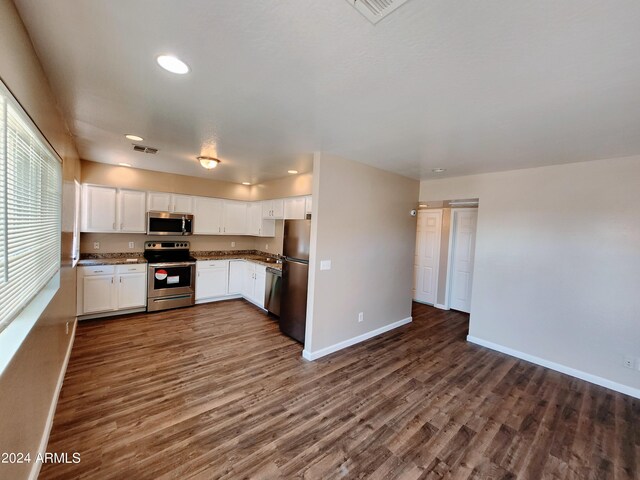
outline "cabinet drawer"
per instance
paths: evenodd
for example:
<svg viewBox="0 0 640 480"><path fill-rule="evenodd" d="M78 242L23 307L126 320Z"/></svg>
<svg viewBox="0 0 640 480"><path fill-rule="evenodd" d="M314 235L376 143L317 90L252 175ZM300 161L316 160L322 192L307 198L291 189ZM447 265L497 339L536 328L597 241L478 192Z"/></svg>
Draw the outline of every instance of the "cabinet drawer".
<svg viewBox="0 0 640 480"><path fill-rule="evenodd" d="M229 262L229 260L208 260L204 261L198 261L197 264L197 269L210 268L219 268L221 267L226 268Z"/></svg>
<svg viewBox="0 0 640 480"><path fill-rule="evenodd" d="M116 273L120 274L131 273L144 273L147 268L147 264L123 264L116 266Z"/></svg>
<svg viewBox="0 0 640 480"><path fill-rule="evenodd" d="M115 270L115 266L111 265L103 265L99 266L92 266L80 267L80 271L83 276L106 275L114 274Z"/></svg>

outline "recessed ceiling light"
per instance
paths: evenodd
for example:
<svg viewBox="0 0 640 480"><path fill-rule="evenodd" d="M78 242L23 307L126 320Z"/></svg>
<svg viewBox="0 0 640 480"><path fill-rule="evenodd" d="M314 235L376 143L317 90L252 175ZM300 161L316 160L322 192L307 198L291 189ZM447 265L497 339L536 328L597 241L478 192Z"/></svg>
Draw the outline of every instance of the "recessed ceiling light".
<svg viewBox="0 0 640 480"><path fill-rule="evenodd" d="M296 170L288 170L288 173L291 174L298 174L298 171Z"/></svg>
<svg viewBox="0 0 640 480"><path fill-rule="evenodd" d="M213 169L217 167L217 166L220 162L221 161L217 159L212 157L202 156L198 156L197 159L200 163L203 168L208 169Z"/></svg>
<svg viewBox="0 0 640 480"><path fill-rule="evenodd" d="M123 163L119 163L120 166L127 167L131 167L131 164L122 162Z"/></svg>
<svg viewBox="0 0 640 480"><path fill-rule="evenodd" d="M242 182L242 185L250 186L252 184L249 182Z"/></svg>
<svg viewBox="0 0 640 480"><path fill-rule="evenodd" d="M177 74L187 74L190 70L187 64L175 57L170 55L161 55L157 57L157 62L161 67L170 72Z"/></svg>
<svg viewBox="0 0 640 480"><path fill-rule="evenodd" d="M130 140L139 142L145 140L141 137L136 135L130 134L126 134L125 137Z"/></svg>
<svg viewBox="0 0 640 480"><path fill-rule="evenodd" d="M434 168L432 171L432 172L437 173L441 173L446 171L446 169L444 168Z"/></svg>

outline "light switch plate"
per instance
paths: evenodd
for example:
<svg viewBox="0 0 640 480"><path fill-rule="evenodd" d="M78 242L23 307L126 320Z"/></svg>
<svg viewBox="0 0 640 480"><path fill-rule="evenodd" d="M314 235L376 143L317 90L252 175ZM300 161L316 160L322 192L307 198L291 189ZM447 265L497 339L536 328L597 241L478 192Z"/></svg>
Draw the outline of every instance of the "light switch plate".
<svg viewBox="0 0 640 480"><path fill-rule="evenodd" d="M331 260L321 260L320 265L320 270L331 270Z"/></svg>
<svg viewBox="0 0 640 480"><path fill-rule="evenodd" d="M135 243L133 242L128 242L128 248L131 249L135 248Z"/></svg>

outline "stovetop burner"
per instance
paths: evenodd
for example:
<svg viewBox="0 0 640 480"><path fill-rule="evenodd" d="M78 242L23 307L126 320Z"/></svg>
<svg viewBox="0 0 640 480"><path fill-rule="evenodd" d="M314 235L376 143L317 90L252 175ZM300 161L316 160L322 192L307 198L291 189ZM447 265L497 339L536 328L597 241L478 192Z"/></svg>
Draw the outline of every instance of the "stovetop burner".
<svg viewBox="0 0 640 480"><path fill-rule="evenodd" d="M145 243L144 258L150 263L167 263L190 262L194 262L197 260L189 254L189 242L181 241L151 241Z"/></svg>

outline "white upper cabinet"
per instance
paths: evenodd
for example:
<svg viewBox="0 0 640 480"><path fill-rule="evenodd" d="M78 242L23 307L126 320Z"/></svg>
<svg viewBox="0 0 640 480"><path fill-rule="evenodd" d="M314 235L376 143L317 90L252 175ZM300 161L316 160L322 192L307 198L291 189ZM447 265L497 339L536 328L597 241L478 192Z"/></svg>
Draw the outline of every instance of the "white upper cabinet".
<svg viewBox="0 0 640 480"><path fill-rule="evenodd" d="M147 199L147 211L162 211L166 212L171 211L172 194L168 193L160 192L148 192Z"/></svg>
<svg viewBox="0 0 640 480"><path fill-rule="evenodd" d="M82 185L82 211L81 232L121 232L142 233L146 232L146 211L145 207L146 199L146 192L91 185Z"/></svg>
<svg viewBox="0 0 640 480"><path fill-rule="evenodd" d="M82 186L82 213L81 232L113 232L117 231L117 211L116 206L117 188L88 185Z"/></svg>
<svg viewBox="0 0 640 480"><path fill-rule="evenodd" d="M224 201L220 199L205 197L194 197L194 234L207 234L211 235L222 234L223 222L223 205Z"/></svg>
<svg viewBox="0 0 640 480"><path fill-rule="evenodd" d="M232 235L243 235L247 233L247 203L238 201L224 200L223 207L223 234Z"/></svg>
<svg viewBox="0 0 640 480"><path fill-rule="evenodd" d="M284 204L284 219L305 219L305 197L293 197L285 199Z"/></svg>
<svg viewBox="0 0 640 480"><path fill-rule="evenodd" d="M190 214L194 212L194 196L174 194L172 196L171 212L177 213Z"/></svg>
<svg viewBox="0 0 640 480"><path fill-rule="evenodd" d="M275 236L275 220L269 220L262 217L263 207L260 202L256 202L248 204L247 223L247 233L248 235L264 237L271 237Z"/></svg>
<svg viewBox="0 0 640 480"><path fill-rule="evenodd" d="M122 189L118 191L118 209L119 229L121 232L142 233L146 233L146 224L145 220L146 212L146 192Z"/></svg>
<svg viewBox="0 0 640 480"><path fill-rule="evenodd" d="M262 203L263 218L268 219L280 219L284 218L284 199L276 199L264 201Z"/></svg>
<svg viewBox="0 0 640 480"><path fill-rule="evenodd" d="M310 195L305 197L305 213L310 215L311 213L312 215L312 196Z"/></svg>
<svg viewBox="0 0 640 480"><path fill-rule="evenodd" d="M164 192L148 192L147 209L149 211L164 211L166 212L192 214L194 210L193 197L188 195L173 194Z"/></svg>

